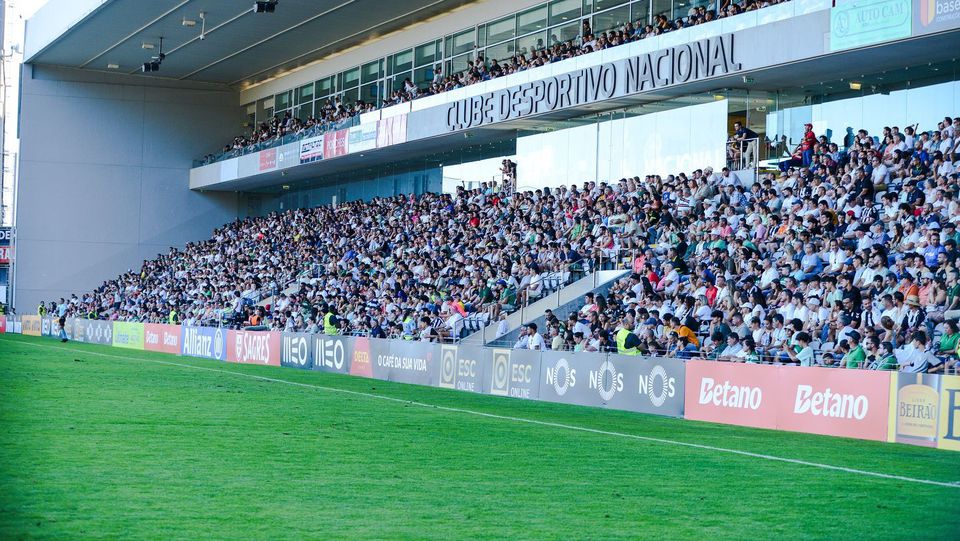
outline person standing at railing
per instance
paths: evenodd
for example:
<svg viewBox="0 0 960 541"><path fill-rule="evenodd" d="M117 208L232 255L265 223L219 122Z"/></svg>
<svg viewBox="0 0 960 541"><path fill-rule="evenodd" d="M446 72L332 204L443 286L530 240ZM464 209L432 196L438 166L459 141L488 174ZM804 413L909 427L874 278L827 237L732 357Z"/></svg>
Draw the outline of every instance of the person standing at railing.
<svg viewBox="0 0 960 541"><path fill-rule="evenodd" d="M329 306L324 316L323 325L324 334L329 335L335 335L339 334L339 321L336 314L336 308L332 306Z"/></svg>
<svg viewBox="0 0 960 541"><path fill-rule="evenodd" d="M734 122L734 132L732 138L736 149L739 151L740 165L744 168L752 167L757 157L758 134L745 126L740 121Z"/></svg>

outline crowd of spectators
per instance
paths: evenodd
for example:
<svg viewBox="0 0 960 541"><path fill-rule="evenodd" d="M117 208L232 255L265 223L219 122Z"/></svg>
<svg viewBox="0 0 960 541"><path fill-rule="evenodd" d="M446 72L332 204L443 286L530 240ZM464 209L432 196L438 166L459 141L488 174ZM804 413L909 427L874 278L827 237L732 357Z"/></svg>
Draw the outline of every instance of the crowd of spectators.
<svg viewBox="0 0 960 541"><path fill-rule="evenodd" d="M531 49L523 48L507 59L491 59L478 55L467 63L466 69L459 73L444 75L442 65L433 66L433 80L417 85L408 77L381 99L380 107L388 107L426 96L433 95L590 53L747 12L782 3L790 0L725 0L718 11L702 6L692 6L686 15L672 20L665 15L656 15L651 24L644 20L630 21L609 30L593 33L588 20L583 21L581 31L577 38L563 41L554 34L549 38L550 44L540 41ZM315 116L304 119L293 117L289 112L258 125L250 135L239 136L223 148L224 153L242 150L248 146L279 139L286 135L303 133L315 127L324 130L356 115L377 109L379 104L358 100L351 104L344 103L338 96L327 99Z"/></svg>
<svg viewBox="0 0 960 541"><path fill-rule="evenodd" d="M581 310L562 321L550 314L545 330L525 330L514 347L530 347L529 336L540 335L547 348L595 351L612 351L745 362L775 362L927 372L956 371L960 308L960 256L957 226L960 221L960 118L947 117L933 129L918 133L917 126L885 128L877 137L861 129L842 146L813 134L812 126L807 124L805 141L783 171L765 174L748 186L727 168L717 173L708 168L676 176L651 176L590 188L590 193L608 193L616 211L602 221L614 242L609 248L612 257L628 258L632 272L605 295L588 295Z"/></svg>

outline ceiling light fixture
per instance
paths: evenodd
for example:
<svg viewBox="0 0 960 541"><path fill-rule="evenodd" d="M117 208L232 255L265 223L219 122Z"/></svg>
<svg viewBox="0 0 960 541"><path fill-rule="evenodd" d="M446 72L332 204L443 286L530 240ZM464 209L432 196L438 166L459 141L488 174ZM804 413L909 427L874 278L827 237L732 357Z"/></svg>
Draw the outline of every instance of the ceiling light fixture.
<svg viewBox="0 0 960 541"><path fill-rule="evenodd" d="M253 8L253 13L273 13L275 10L279 1L280 0L270 0L266 1L256 1Z"/></svg>
<svg viewBox="0 0 960 541"><path fill-rule="evenodd" d="M191 19L187 19L185 16L182 21L182 26L187 27L192 27L196 26L196 21Z"/></svg>
<svg viewBox="0 0 960 541"><path fill-rule="evenodd" d="M147 50L151 50L155 48L154 44L146 42L142 42L141 48Z"/></svg>
<svg viewBox="0 0 960 541"><path fill-rule="evenodd" d="M107 66L108 69L119 69L119 64L113 63L108 63Z"/></svg>
<svg viewBox="0 0 960 541"><path fill-rule="evenodd" d="M852 90L860 90L862 87L862 83L853 81L852 80L849 84L849 88Z"/></svg>

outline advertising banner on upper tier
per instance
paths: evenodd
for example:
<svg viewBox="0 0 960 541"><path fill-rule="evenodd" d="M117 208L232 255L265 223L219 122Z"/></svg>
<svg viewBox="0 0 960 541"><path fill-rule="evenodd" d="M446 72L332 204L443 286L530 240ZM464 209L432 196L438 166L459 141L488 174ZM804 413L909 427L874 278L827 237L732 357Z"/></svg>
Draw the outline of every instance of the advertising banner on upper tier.
<svg viewBox="0 0 960 541"><path fill-rule="evenodd" d="M227 334L227 352L226 361L245 364L255 364L281 366L280 339L280 333L267 331L230 330Z"/></svg>
<svg viewBox="0 0 960 541"><path fill-rule="evenodd" d="M181 354L187 356L201 357L225 361L227 352L227 330L220 328L202 327L182 326L181 345Z"/></svg>
<svg viewBox="0 0 960 541"><path fill-rule="evenodd" d="M113 322L113 333L112 346L121 348L143 350L144 348L144 324L133 322Z"/></svg>

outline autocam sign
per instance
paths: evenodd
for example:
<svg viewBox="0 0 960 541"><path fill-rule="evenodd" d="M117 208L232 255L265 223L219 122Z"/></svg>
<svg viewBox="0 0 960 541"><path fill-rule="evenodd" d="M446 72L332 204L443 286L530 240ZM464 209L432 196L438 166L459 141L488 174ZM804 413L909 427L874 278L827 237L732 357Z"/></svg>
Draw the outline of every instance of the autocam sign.
<svg viewBox="0 0 960 541"><path fill-rule="evenodd" d="M830 22L830 50L836 51L909 37L911 33L912 5L913 0L841 0L831 9Z"/></svg>
<svg viewBox="0 0 960 541"><path fill-rule="evenodd" d="M456 131L587 104L641 92L663 89L670 86L738 72L743 68L737 60L734 34L726 34L613 62L609 62L463 99L449 105L446 116L447 131Z"/></svg>

